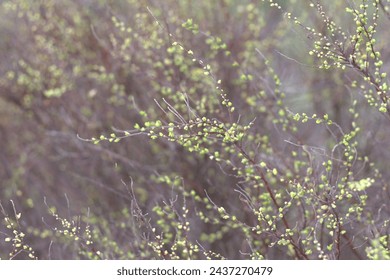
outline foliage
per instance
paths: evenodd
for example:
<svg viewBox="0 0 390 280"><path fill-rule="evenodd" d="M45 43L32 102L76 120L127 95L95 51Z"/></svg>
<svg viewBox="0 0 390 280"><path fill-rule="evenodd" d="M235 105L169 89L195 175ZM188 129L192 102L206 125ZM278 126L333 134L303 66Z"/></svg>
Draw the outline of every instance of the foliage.
<svg viewBox="0 0 390 280"><path fill-rule="evenodd" d="M0 154L3 163L1 198L4 221L0 228L0 258L70 259L389 259L389 175L387 171L390 156L386 147L390 114L388 81L389 55L385 46L390 34L386 28L390 20L389 3L379 0L362 0L357 3L330 1L146 1L34 1L19 0L1 2L0 53L3 62L0 68L0 125L3 148Z"/></svg>

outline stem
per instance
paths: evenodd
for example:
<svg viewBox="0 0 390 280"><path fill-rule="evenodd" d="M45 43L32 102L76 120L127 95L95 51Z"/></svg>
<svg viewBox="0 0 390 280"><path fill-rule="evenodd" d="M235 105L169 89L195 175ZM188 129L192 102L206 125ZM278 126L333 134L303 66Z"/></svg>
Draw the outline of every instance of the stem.
<svg viewBox="0 0 390 280"><path fill-rule="evenodd" d="M276 208L277 209L281 208L280 207L272 190L263 172L260 167L256 166L256 164L254 160L250 158L248 154L244 151L242 147L235 143L235 146L244 157L248 160L255 166L256 170L260 175L262 181L267 191L270 196L273 203ZM294 248L295 253L299 258L308 259L307 255L303 252L301 248L297 245L294 239L290 236L287 238L290 240L291 244ZM290 229L291 228L288 223L288 222L285 217L286 216L282 216L282 221L286 229Z"/></svg>

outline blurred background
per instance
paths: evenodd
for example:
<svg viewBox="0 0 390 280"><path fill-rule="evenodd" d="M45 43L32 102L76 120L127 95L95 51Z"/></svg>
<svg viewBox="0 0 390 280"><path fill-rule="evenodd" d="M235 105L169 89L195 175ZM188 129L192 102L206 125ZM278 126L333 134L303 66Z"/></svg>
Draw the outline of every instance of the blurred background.
<svg viewBox="0 0 390 280"><path fill-rule="evenodd" d="M362 81L355 71L319 70L309 53L313 44L312 34L287 18L286 11L294 13L306 24L325 33L322 16L309 6L310 1L278 1L284 9L278 10L261 1L242 0L194 1L83 0L57 1L3 0L0 6L0 199L6 213L12 216L14 211L23 213L20 224L26 235L26 241L34 250L39 259L94 258L81 252L87 246L91 255L99 248L106 258L154 258L153 254L143 251L143 231L135 214L134 196L142 213L151 213L151 209L171 196L174 180L178 178L185 189L204 196L204 189L219 204L224 205L245 220L240 199L233 190L239 179L224 175L219 165L205 156L189 153L178 145L168 141L149 141L149 137L141 135L126 138L116 143L102 142L98 145L82 140L131 129L149 119L165 118L155 101L164 104L162 97L173 105L180 100L179 91L186 91L191 98L198 101L196 109L201 116L224 118L228 116L218 111L217 91L210 79L206 79L201 68L193 66L190 59L172 49L172 43L176 41L212 67L214 76L221 80L221 86L238 110L234 116L247 123L256 118L256 126L262 136L271 139L269 157L276 165L295 146L285 141L327 149L332 146L328 130L309 125L299 127L299 141L286 136L274 121L277 115L277 97L269 88L274 78L264 63L267 58L282 82L281 89L285 95L284 104L293 112L322 115L327 114L345 130L350 129L351 118L348 112L353 98L359 100L358 107L363 117L358 120L363 133L359 135L359 150L373 161L384 182L389 182L389 119L367 105L361 90L349 86L352 80ZM76 223L93 225L95 237L102 242L96 248L88 243L67 242L53 231L57 223L52 211ZM229 258L247 258L242 252L248 249L242 236L230 232L203 246ZM345 14L343 1L324 1L327 14L332 16L346 32L354 32L353 19ZM376 218L381 220L389 214L388 206L382 207L389 198L389 185L380 183L369 199L374 213L379 213ZM390 29L379 26L377 44L382 51L383 69L389 70L387 45ZM0 258L7 258L12 249L0 233ZM269 249L267 258L286 258L285 252ZM193 235L198 236L211 229L199 224ZM373 174L373 169L362 167L360 175ZM4 222L0 227L3 236L6 231ZM350 252L344 258L355 258ZM27 258L21 253L14 258Z"/></svg>

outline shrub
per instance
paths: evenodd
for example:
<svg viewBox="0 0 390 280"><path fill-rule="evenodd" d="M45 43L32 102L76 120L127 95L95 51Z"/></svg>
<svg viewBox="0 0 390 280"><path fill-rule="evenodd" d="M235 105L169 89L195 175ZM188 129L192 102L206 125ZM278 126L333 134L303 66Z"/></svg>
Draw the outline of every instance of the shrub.
<svg viewBox="0 0 390 280"><path fill-rule="evenodd" d="M6 187L2 191L5 239L0 242L2 258L123 259L389 259L389 192L387 166L389 157L385 144L390 132L386 129L389 120L386 40L389 14L386 2L362 0L361 4L281 1L195 1L117 1L113 4L84 1L48 1L41 3L19 0L2 3L2 59L0 83L2 91L0 105L6 112L0 121L5 148L2 152L4 170L0 174Z"/></svg>

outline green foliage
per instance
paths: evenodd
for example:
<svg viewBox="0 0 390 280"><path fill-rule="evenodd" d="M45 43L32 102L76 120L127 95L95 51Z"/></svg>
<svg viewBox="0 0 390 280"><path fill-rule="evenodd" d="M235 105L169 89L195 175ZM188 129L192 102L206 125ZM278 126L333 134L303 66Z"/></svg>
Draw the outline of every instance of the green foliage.
<svg viewBox="0 0 390 280"><path fill-rule="evenodd" d="M0 33L8 34L0 52L4 57L6 45L27 45L26 51L16 48L7 52L9 64L0 67L1 107L15 106L17 117L13 120L1 117L0 124L8 134L13 130L20 132L21 138L11 138L3 152L10 160L9 172L0 173L8 189L0 192L6 200L17 201L17 209L12 203L13 220L3 208L5 243L0 258L12 258L149 259L389 259L389 184L387 143L389 122L388 55L385 48L389 33L385 26L390 18L387 3L377 0L362 0L359 5L347 2L277 1L164 1L160 4L138 1L101 1L92 6L81 1L48 1L42 3L20 0L2 2L1 13L7 19L20 23L19 27L3 24ZM19 225L20 211L27 220Z"/></svg>

